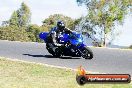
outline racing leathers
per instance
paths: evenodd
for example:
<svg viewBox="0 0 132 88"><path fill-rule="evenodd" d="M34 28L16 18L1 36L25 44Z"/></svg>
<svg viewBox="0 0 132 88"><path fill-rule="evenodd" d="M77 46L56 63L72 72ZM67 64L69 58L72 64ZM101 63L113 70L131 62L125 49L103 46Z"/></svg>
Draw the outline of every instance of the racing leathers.
<svg viewBox="0 0 132 88"><path fill-rule="evenodd" d="M69 29L65 27L66 28L60 29L56 27L55 27L53 28L52 28L47 37L47 44L52 48L62 46L62 44L59 44L59 36L63 34L64 33L69 34L73 32Z"/></svg>

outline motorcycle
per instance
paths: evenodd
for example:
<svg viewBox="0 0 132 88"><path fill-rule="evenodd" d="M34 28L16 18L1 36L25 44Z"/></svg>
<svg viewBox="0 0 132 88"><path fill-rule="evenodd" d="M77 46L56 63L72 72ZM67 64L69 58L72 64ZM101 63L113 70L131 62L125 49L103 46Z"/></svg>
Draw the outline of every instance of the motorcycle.
<svg viewBox="0 0 132 88"><path fill-rule="evenodd" d="M58 37L58 41L60 45L61 44L64 46L57 47L56 46L54 50L54 48L49 46L50 45L46 42L47 40L47 38L48 32L41 32L39 35L40 39L44 40L46 44L46 48L50 54L51 54L56 57L67 56L78 57L82 57L86 59L91 59L93 58L93 54L92 50L83 43L83 39L82 35L77 33L78 32L73 32L69 34L64 33Z"/></svg>

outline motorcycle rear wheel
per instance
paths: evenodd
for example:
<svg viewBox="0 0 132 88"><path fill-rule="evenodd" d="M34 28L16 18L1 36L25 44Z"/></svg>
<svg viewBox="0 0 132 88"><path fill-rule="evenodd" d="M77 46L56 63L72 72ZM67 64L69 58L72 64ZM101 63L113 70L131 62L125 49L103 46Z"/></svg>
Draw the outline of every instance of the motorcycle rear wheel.
<svg viewBox="0 0 132 88"><path fill-rule="evenodd" d="M54 53L52 55L56 57L57 57L57 58L62 56L62 54L59 48L56 48Z"/></svg>
<svg viewBox="0 0 132 88"><path fill-rule="evenodd" d="M54 52L53 49L48 46L50 45L46 44L46 48L50 54L51 54L55 57L57 57L57 58L62 56L62 53L60 48L58 47L57 46Z"/></svg>

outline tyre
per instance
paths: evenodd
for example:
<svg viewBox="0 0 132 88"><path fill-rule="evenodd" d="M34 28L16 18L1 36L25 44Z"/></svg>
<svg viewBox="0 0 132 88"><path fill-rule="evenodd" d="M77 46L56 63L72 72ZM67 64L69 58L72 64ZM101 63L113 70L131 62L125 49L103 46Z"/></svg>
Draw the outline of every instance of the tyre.
<svg viewBox="0 0 132 88"><path fill-rule="evenodd" d="M92 59L93 57L93 53L91 49L87 47L84 47L82 50L83 55L82 56L83 58L88 59Z"/></svg>
<svg viewBox="0 0 132 88"><path fill-rule="evenodd" d="M54 50L53 52L52 47L51 49L47 43L46 45L46 49L47 49L49 53L53 55L54 54Z"/></svg>
<svg viewBox="0 0 132 88"><path fill-rule="evenodd" d="M62 54L59 48L56 48L54 53L52 55L56 57L61 57L62 55Z"/></svg>
<svg viewBox="0 0 132 88"><path fill-rule="evenodd" d="M86 83L87 79L83 76L78 76L77 75L76 80L79 85L84 85Z"/></svg>
<svg viewBox="0 0 132 88"><path fill-rule="evenodd" d="M48 44L46 44L46 48L50 54L51 54L55 57L61 57L62 55L61 48L57 47L56 47L54 51L52 50L54 49L50 48Z"/></svg>

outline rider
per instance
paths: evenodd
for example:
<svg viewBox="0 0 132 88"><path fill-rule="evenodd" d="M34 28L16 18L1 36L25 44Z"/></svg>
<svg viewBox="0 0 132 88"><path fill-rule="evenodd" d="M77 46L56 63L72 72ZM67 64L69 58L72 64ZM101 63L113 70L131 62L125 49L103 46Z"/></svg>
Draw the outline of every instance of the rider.
<svg viewBox="0 0 132 88"><path fill-rule="evenodd" d="M53 48L56 47L62 46L62 44L59 44L59 35L63 35L61 34L65 33L69 34L73 32L69 29L67 27L66 29L64 22L62 21L58 21L57 24L57 26L52 28L50 32L49 33L47 39L48 37L47 41L48 45Z"/></svg>

